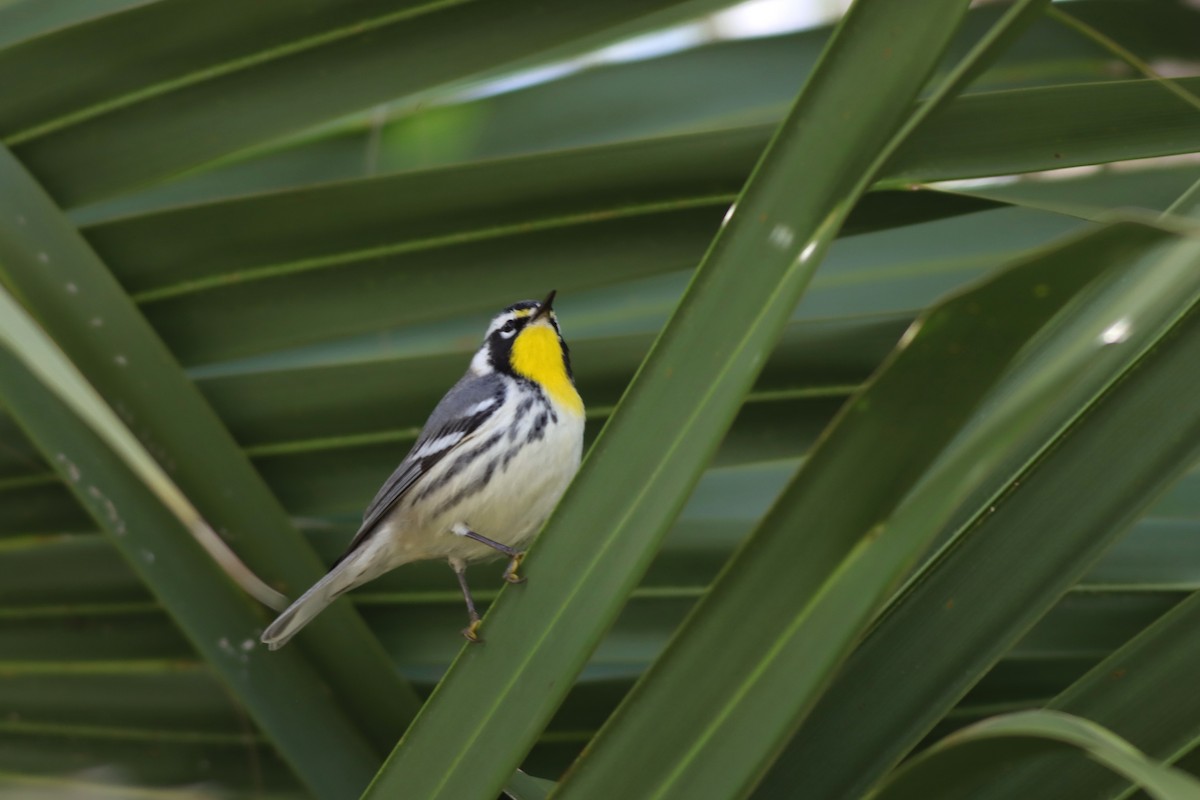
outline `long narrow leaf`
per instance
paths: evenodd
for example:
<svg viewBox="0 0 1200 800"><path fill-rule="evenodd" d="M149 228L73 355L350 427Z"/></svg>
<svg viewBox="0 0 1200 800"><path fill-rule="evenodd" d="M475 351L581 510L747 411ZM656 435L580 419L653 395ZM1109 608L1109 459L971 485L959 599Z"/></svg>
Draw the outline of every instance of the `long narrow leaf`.
<svg viewBox="0 0 1200 800"><path fill-rule="evenodd" d="M1200 693L1177 691L1191 681L1200 660L1200 637L1193 635L1200 623L1200 592L1192 594L1048 702L1045 707L1090 719L1119 734L1153 756L1170 761L1200 744ZM979 792L980 800L1017 796L1066 798L1111 797L1122 793L1128 781L1069 754L1057 754L1018 765L997 778ZM1198 182L1181 195L1165 213L1194 217L1200 190Z"/></svg>
<svg viewBox="0 0 1200 800"><path fill-rule="evenodd" d="M595 797L628 775L640 778L662 761L676 770L657 788L663 797L683 797L719 784L729 762L759 738L768 742L771 754L815 700L886 594L936 533L938 518L947 519L979 475L956 460L947 473L953 479L928 490L939 506L922 509L921 524L905 527L912 514L897 507L962 429L987 393L1002 383L1017 354L1073 300L1091 290L1097 280L1120 269L1129 257L1164 240L1163 233L1120 225L1040 255L930 310L912 327L903 347L859 395L851 399L766 520L727 566L674 641L564 781L562 797ZM1018 441L1040 418L1028 416L1034 399L1023 397L1009 408L993 410L993 424ZM985 441L962 447L959 459L984 464L1006 449ZM953 381L942 389L937 405L926 402L929 384L953 355ZM1014 315L1011 310L1052 276L1056 278L1054 293ZM677 766L663 756L664 741L687 746ZM1085 350L1057 368L1069 370L1093 359ZM713 767L693 766L682 776L684 757ZM707 662L718 651L727 653L718 666ZM663 718L667 708L673 709L669 723L649 721ZM706 704L687 703L686 697L705 697ZM725 787L727 796L746 786ZM855 495L854 504L838 499Z"/></svg>
<svg viewBox="0 0 1200 800"><path fill-rule="evenodd" d="M716 43L652 59L604 65L533 86L472 101L414 109L401 106L387 122L368 114L324 136L301 135L298 140L230 164L177 179L144 192L103 202L88 213L127 215L132 211L355 178L440 165L723 127L761 121L764 144L794 95L793 75L811 69L832 28L823 27L786 35ZM1117 79L1110 54L1050 19L1039 19L972 87L982 90ZM1111 0L1075 0L1071 13L1112 34L1146 58L1191 59L1200 12L1169 3L1136 4ZM948 54L959 58L1005 9L996 3L973 7ZM1097 129L1077 131L1077 136L1101 134ZM1069 124L1065 107L1060 124ZM975 116L990 116L977 106Z"/></svg>
<svg viewBox="0 0 1200 800"><path fill-rule="evenodd" d="M544 800L549 796L555 785L552 781L534 777L519 770L509 779L504 792L513 800Z"/></svg>
<svg viewBox="0 0 1200 800"><path fill-rule="evenodd" d="M128 561L169 609L194 647L205 656L316 797L337 800L356 794L371 777L378 759L375 752L298 651L279 660L257 644L257 637L265 622L263 613L247 598L119 456L61 400L58 392L75 394L77 387L59 385L54 392L40 381L47 369L32 372L26 365L31 358L47 356L47 348L30 349L26 339L8 339L0 350L0 397L96 522L103 527ZM90 399L82 396L71 404L78 407Z"/></svg>
<svg viewBox="0 0 1200 800"><path fill-rule="evenodd" d="M0 343L21 360L25 368L38 379L89 426L124 462L186 528L209 555L246 592L271 608L283 610L287 600L256 577L217 535L190 502L78 371L28 315L4 289L0 288Z"/></svg>
<svg viewBox="0 0 1200 800"><path fill-rule="evenodd" d="M1149 79L980 93L964 97L896 153L884 171L889 183L942 180L1073 166L1137 157L1139 151L1163 154L1192 152L1200 116L1192 107L1164 90L1158 82ZM1111 132L1133 133L1128 122L1140 118L1145 124L1139 147L1130 147L1121 134L1114 140ZM1200 78L1186 78L1177 82L1191 93L1200 89ZM1149 123L1149 116L1157 117L1156 123ZM972 134L969 142L962 137Z"/></svg>
<svg viewBox="0 0 1200 800"><path fill-rule="evenodd" d="M0 154L0 276L67 356L126 423L210 524L227 540L251 570L277 588L300 591L323 573L323 567L226 429L109 272L18 161L6 149ZM384 752L414 716L418 702L415 694L396 673L372 635L350 607L344 605L319 619L308 643L309 655L379 749ZM158 545L159 557L170 558L168 546Z"/></svg>
<svg viewBox="0 0 1200 800"><path fill-rule="evenodd" d="M1053 447L1020 448L996 468L965 508L968 526L913 582L847 662L762 787L764 798L803 781L818 797L861 793L910 750L1012 644L1035 622L1164 488L1187 468L1196 451L1193 415L1172 413L1170 424L1144 434L1137 421L1166 418L1165 406L1190 376L1174 373L1191 342L1181 331L1194 322L1195 313L1170 328L1194 304L1198 290L1196 244L1185 240L1147 258L1092 307L1098 318L1079 330L1079 346L1113 346L1095 356L1098 369L1090 378L1085 371L1058 386L1062 405L1042 419L1054 426L1080 418L1058 435L1046 430ZM872 708L872 726L857 731L864 747L848 752L826 738L860 716L863 705ZM1070 353L1069 348L1057 356L1032 359L1007 392L1034 390L1050 373L1041 370ZM896 670L908 676L901 687L879 683ZM1107 469L1118 458L1123 469ZM1123 379L1105 390L1115 375Z"/></svg>
<svg viewBox="0 0 1200 800"><path fill-rule="evenodd" d="M998 776L1033 759L1067 750L1077 750L1108 770L1142 787L1154 800L1197 800L1200 796L1200 781L1185 773L1152 761L1125 741L1107 730L1087 720L1058 712L1034 711L990 719L972 726L947 738L903 768L878 791L869 795L869 800L907 800L911 798L974 798Z"/></svg>
<svg viewBox="0 0 1200 800"><path fill-rule="evenodd" d="M61 203L74 204L127 190L306 127L528 58L607 29L618 29L640 19L663 24L655 12L677 7L693 13L708 6L698 0L629 0L582 4L569 0L510 0L501 4L444 0L373 3L375 13L347 22L346 14L326 13L322 19L334 27L299 32L293 3L274 1L264 17L237 14L239 37L280 27L295 32L289 41L273 44L261 33L253 38L265 40L242 55L117 93L77 111L10 134L6 141ZM104 50L131 36L140 47L169 45L162 36L184 38L197 27L188 18L205 0L167 3L160 18L156 3L117 18L112 33L102 27L84 40ZM21 87L32 68L17 64L7 78ZM44 43L52 66L59 39L71 39L70 29ZM329 3L335 13L339 6L361 14L362 3ZM138 69L128 79L139 82Z"/></svg>
<svg viewBox="0 0 1200 800"><path fill-rule="evenodd" d="M378 798L402 791L432 799L484 796L496 790L521 759L642 572L762 364L765 355L857 195L865 189L879 153L906 122L913 101L967 8L965 2L948 0L901 11L893 3L866 0L848 16L751 180L676 312L589 457L578 482L555 513L528 563L529 584L503 593L485 619L486 647L469 650L456 662L367 794ZM847 95L856 94L863 110L854 116L842 114Z"/></svg>
<svg viewBox="0 0 1200 800"><path fill-rule="evenodd" d="M1171 760L1200 744L1200 699L1195 692L1180 690L1192 683L1200 657L1200 638L1195 634L1200 621L1200 594L1193 594L1087 673L1045 706L1050 709L1084 717L1114 731L1157 759ZM1071 754L1057 754L1017 765L992 779L977 795L980 800L1019 797L1076 799L1118 796L1128 783L1122 776L1101 770Z"/></svg>
<svg viewBox="0 0 1200 800"><path fill-rule="evenodd" d="M760 126L406 173L183 208L86 227L85 232L181 361L208 362L464 312L489 312L497 297L518 296L531 281L549 281L565 292L688 269L698 262L729 204L770 135L770 127ZM948 177L983 176L1176 153L1190 149L1200 129L1200 115L1150 80L988 93L957 98L913 132L903 152L878 176L887 185ZM949 207L920 210L931 195L875 192L858 204L866 224L847 225L844 235L984 208L981 199L945 199ZM430 270L445 276L445 284L420 280ZM213 228L231 231L227 237L211 237ZM1067 139L1072 147L1050 145ZM412 302L392 302L400 294Z"/></svg>
<svg viewBox="0 0 1200 800"><path fill-rule="evenodd" d="M1005 343L991 348L961 327L976 315L991 321L1042 277L1036 267L954 300L914 326L890 369L840 417L842 425L826 436L773 514L733 560L666 651L564 780L561 797L588 798L650 790L653 797L731 797L746 794L850 647L872 608L930 537L884 533L884 543L869 552L879 529L858 540L877 521L886 520L908 485L900 475L921 475L922 459L932 460L1029 336L1036 334L1067 298L1090 284L1095 274L1075 266L1076 285L1059 285L1065 296L1009 319L1010 331L985 330L984 340ZM895 416L912 387L924 387L924 372L947 351L973 354L970 370L960 367L954 392L923 411L930 416L906 426L921 442L898 442ZM935 99L953 95L999 48L1000 43L1041 10L1038 3L1019 3L936 92ZM889 441L894 456L906 459L903 470L887 463L887 456L872 458L875 480L864 486L865 442L874 450L882 439ZM795 530L820 530L815 539L798 540ZM838 502L850 491L865 497L852 505ZM726 654L715 664L710 655L719 651ZM926 113L936 107L936 99L922 109ZM952 508L953 491L944 500Z"/></svg>

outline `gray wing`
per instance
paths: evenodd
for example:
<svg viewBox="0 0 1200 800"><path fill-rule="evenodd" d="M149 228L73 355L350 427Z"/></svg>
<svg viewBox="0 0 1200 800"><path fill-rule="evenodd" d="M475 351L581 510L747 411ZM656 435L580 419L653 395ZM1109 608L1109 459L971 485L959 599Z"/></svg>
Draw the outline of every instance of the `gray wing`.
<svg viewBox="0 0 1200 800"><path fill-rule="evenodd" d="M411 450L385 482L365 511L363 522L347 550L331 567L335 567L364 543L383 519L420 478L483 425L503 404L506 391L505 381L497 374L480 376L469 373L450 389L435 408Z"/></svg>

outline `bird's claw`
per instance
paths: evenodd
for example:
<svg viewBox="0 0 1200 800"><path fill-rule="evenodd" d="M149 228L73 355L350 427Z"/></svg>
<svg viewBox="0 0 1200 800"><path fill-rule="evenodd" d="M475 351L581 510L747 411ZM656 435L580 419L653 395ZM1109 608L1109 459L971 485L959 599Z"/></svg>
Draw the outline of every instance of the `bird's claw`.
<svg viewBox="0 0 1200 800"><path fill-rule="evenodd" d="M478 630L481 624L481 619L476 618L471 621L468 627L464 628L461 632L464 637L471 643L481 643L482 639L478 634Z"/></svg>
<svg viewBox="0 0 1200 800"><path fill-rule="evenodd" d="M517 584L524 583L528 578L518 575L517 571L521 564L525 556L524 551L512 557L502 576L505 581L511 584Z"/></svg>

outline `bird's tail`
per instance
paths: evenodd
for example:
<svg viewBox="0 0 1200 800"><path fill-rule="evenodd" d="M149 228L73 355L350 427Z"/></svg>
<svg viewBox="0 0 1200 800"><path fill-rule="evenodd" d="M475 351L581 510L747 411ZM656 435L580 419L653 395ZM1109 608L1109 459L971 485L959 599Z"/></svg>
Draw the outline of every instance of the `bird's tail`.
<svg viewBox="0 0 1200 800"><path fill-rule="evenodd" d="M270 650L276 650L284 645L309 622L343 593L364 581L362 575L344 567L350 566L347 561L339 564L282 612L262 634L261 641L266 644Z"/></svg>

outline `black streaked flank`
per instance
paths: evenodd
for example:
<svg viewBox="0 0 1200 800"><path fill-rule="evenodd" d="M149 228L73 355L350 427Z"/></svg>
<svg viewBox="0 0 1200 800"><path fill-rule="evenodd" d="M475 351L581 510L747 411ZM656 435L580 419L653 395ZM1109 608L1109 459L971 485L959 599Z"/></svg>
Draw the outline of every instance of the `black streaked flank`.
<svg viewBox="0 0 1200 800"><path fill-rule="evenodd" d="M530 412L534 404L535 400L539 399L545 402L540 393L537 395L528 395L523 398L517 407L514 412L514 418L517 423L525 418L525 415ZM510 441L515 441L519 433L519 424L513 424L509 430L509 437Z"/></svg>
<svg viewBox="0 0 1200 800"><path fill-rule="evenodd" d="M493 434L474 447L456 456L448 468L431 483L422 487L420 493L416 496L416 500L423 500L441 488L496 445L503 439L505 431L501 430Z"/></svg>
<svg viewBox="0 0 1200 800"><path fill-rule="evenodd" d="M531 443L539 440L543 438L545 434L547 424L549 420L549 408L545 406L535 419L526 438L526 443Z"/></svg>
<svg viewBox="0 0 1200 800"><path fill-rule="evenodd" d="M497 456L489 462L482 475L439 504L435 512L439 515L456 506L465 499L483 490L490 482L495 473L500 458Z"/></svg>

